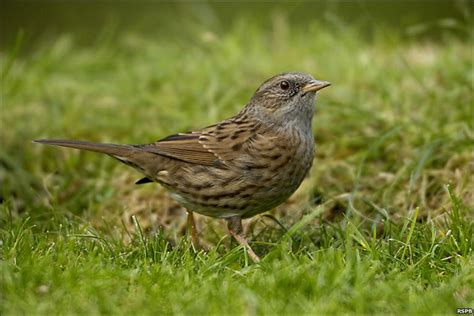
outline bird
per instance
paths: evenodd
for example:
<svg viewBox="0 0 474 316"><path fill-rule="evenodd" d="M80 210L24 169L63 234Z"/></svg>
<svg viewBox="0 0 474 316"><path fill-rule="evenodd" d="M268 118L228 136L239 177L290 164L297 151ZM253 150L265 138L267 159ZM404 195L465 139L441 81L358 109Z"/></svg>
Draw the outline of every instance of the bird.
<svg viewBox="0 0 474 316"><path fill-rule="evenodd" d="M144 175L136 184L156 182L165 187L170 193L171 197L188 211L188 224L193 240L197 240L193 212L207 216L226 220L228 231L233 238L246 249L248 255L255 263L260 261L259 256L253 251L243 233L242 220L270 210L282 203L292 195L300 185L312 166L315 143L312 128L312 121L315 111L315 101L318 91L331 85L328 81L317 80L309 74L300 72L286 72L274 76L262 83L247 103L236 115L201 129L174 134L152 143L133 145L112 144L60 139L38 139L33 142L49 145L61 146L106 154L139 171Z"/></svg>

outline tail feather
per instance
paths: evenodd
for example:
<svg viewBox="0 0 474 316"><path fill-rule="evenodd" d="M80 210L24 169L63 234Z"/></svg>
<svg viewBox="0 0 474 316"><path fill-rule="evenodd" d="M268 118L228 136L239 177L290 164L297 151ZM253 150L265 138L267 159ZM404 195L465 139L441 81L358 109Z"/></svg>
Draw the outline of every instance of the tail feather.
<svg viewBox="0 0 474 316"><path fill-rule="evenodd" d="M137 148L130 145L120 145L114 144L96 143L83 141L54 139L40 139L38 140L34 140L35 143L39 143L49 145L59 146L85 150L102 153L118 157L127 157L132 152L136 151Z"/></svg>

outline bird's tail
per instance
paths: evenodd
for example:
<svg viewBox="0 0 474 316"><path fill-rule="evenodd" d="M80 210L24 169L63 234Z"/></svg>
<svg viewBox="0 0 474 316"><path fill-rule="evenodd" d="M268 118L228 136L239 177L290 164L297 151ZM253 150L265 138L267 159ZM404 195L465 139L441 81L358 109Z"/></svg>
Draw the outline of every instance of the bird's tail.
<svg viewBox="0 0 474 316"><path fill-rule="evenodd" d="M143 146L110 144L71 140L51 140L42 139L33 141L36 143L73 148L107 154L127 165L130 166L148 176L138 181L137 184L152 182L153 175L155 175L159 172L163 162L162 157L154 153L143 150Z"/></svg>
<svg viewBox="0 0 474 316"><path fill-rule="evenodd" d="M100 143L88 142L84 141L53 139L50 140L46 139L41 139L33 141L36 143L73 148L85 150L107 154L118 158L121 157L128 157L132 152L136 152L137 148L131 145L121 145Z"/></svg>

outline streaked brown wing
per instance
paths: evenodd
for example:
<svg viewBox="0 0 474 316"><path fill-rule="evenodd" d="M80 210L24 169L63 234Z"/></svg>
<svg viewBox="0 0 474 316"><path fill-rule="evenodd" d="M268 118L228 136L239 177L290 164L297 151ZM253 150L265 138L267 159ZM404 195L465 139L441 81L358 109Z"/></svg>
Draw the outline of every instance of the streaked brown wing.
<svg viewBox="0 0 474 316"><path fill-rule="evenodd" d="M181 133L167 137L152 144L141 146L142 149L150 152L170 158L192 163L211 166L219 165L218 158L211 152L202 146L202 145L199 141L200 133Z"/></svg>
<svg viewBox="0 0 474 316"><path fill-rule="evenodd" d="M231 165L233 160L241 157L246 154L246 147L261 130L260 124L256 122L238 121L231 119L208 127L200 131L176 134L158 141L152 144L143 146L141 149L171 158L191 163L220 167L224 168Z"/></svg>

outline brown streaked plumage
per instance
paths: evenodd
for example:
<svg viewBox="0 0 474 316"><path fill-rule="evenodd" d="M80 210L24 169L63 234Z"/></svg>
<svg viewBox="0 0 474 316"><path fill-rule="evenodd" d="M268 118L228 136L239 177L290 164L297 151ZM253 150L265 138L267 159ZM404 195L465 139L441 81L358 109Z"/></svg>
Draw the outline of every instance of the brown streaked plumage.
<svg viewBox="0 0 474 316"><path fill-rule="evenodd" d="M241 220L271 209L285 201L298 187L309 170L313 161L314 140L311 127L316 91L329 86L328 82L315 80L312 76L302 73L285 73L273 77L263 83L246 106L236 116L197 131L175 134L150 144L142 145L126 145L104 144L67 140L36 140L35 142L98 152L107 154L143 173L145 177L136 183L158 182L167 188L173 197L189 211L189 225L194 227L192 212L227 219L229 232L241 244L247 247L249 254L254 261L259 260L242 235Z"/></svg>

